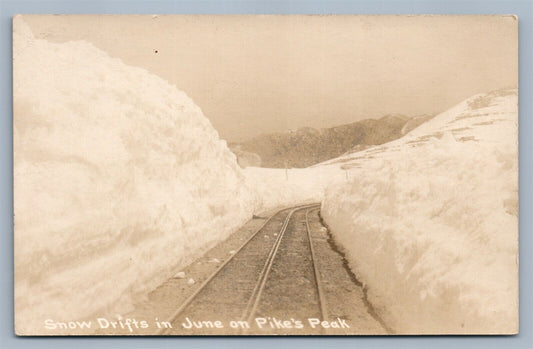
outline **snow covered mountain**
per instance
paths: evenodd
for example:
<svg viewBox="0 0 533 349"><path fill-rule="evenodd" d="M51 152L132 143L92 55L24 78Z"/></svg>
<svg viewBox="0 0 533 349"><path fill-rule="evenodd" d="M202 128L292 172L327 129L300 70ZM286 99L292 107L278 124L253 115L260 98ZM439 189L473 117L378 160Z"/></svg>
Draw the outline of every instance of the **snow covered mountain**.
<svg viewBox="0 0 533 349"><path fill-rule="evenodd" d="M339 167L347 173L347 180L329 185L322 206L322 214L336 238L346 251L353 270L367 286L371 301L388 312L388 323L400 333L516 333L518 329L518 197L517 90L502 90L474 96L427 122L396 141L343 156L325 163L319 167Z"/></svg>

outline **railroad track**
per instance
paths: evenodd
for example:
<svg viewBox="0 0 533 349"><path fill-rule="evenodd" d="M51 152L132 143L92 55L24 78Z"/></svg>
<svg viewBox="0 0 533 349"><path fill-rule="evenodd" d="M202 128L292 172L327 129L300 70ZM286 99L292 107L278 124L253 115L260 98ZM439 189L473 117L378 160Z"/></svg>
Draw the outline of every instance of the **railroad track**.
<svg viewBox="0 0 533 349"><path fill-rule="evenodd" d="M315 262L315 253L311 239L308 213L319 208L319 204L312 204L279 211L267 219L262 226L191 295L172 315L167 322L173 327L161 329L158 334L165 335L192 335L247 334L258 335L281 334L298 334L298 330L302 328L302 334L309 334L309 325L303 322L310 318L314 318L323 320L328 318L326 302L322 291L320 275ZM322 329L318 329L312 333L323 334Z"/></svg>

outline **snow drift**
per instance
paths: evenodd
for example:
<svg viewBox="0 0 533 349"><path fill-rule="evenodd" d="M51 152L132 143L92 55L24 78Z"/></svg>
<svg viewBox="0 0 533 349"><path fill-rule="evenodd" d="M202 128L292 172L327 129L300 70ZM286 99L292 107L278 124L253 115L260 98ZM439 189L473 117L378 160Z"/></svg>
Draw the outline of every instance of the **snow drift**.
<svg viewBox="0 0 533 349"><path fill-rule="evenodd" d="M337 183L327 189L322 207L322 214L337 240L345 249L352 268L367 287L371 302L387 310L389 324L399 333L516 333L518 329L518 269L517 265L518 207L517 90L503 90L474 96L422 125L399 140L330 161L325 166L339 166L349 172L351 180Z"/></svg>
<svg viewBox="0 0 533 349"><path fill-rule="evenodd" d="M257 211L278 207L285 207L294 206L307 203L318 203L323 200L325 190L330 184L343 179L345 174L336 167L320 167L300 169L302 168L278 169L250 167L243 170L247 180L248 186L254 188L256 195Z"/></svg>
<svg viewBox="0 0 533 349"><path fill-rule="evenodd" d="M197 106L182 92L162 79L143 70L126 65L84 41L57 44L36 39L20 17L14 19L14 133L15 289L16 329L17 334L43 333L43 320L69 321L104 313L125 311L130 307L132 296L153 288L185 263L228 235L252 216L257 196L246 185L246 180L233 155Z"/></svg>

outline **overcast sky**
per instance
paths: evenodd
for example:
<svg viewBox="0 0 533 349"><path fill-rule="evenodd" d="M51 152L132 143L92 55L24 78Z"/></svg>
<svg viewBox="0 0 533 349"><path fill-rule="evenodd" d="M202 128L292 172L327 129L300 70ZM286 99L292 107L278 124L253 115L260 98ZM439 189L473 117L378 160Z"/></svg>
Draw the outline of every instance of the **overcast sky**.
<svg viewBox="0 0 533 349"><path fill-rule="evenodd" d="M518 63L517 22L513 17L481 16L187 16L23 16L37 37L53 41L86 40L127 64L144 68L160 76L188 94L211 121L222 137L231 141L246 139L261 133L304 127L327 127L392 113L415 115L441 112L473 94L506 87L517 87Z"/></svg>

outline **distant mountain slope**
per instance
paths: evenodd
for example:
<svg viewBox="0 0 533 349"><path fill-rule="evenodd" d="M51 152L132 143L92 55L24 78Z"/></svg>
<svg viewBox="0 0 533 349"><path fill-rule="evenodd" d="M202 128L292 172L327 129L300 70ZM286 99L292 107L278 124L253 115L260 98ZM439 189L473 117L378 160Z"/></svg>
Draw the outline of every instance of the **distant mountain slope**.
<svg viewBox="0 0 533 349"><path fill-rule="evenodd" d="M261 135L241 143L230 144L231 150L235 152L238 157L242 154L254 153L260 157L260 163L261 167L280 168L303 168L337 157L356 147L361 148L371 145L379 145L401 137L405 126L413 120L407 116L394 114L384 116L379 119L367 119L349 124L323 129L316 129L307 127L292 131ZM410 130L417 126L408 126ZM422 122L426 120L421 118Z"/></svg>
<svg viewBox="0 0 533 349"><path fill-rule="evenodd" d="M436 115L423 114L425 115L422 115L416 116L408 120L403 127L401 131L402 136L408 133L422 124L427 121L434 117Z"/></svg>

